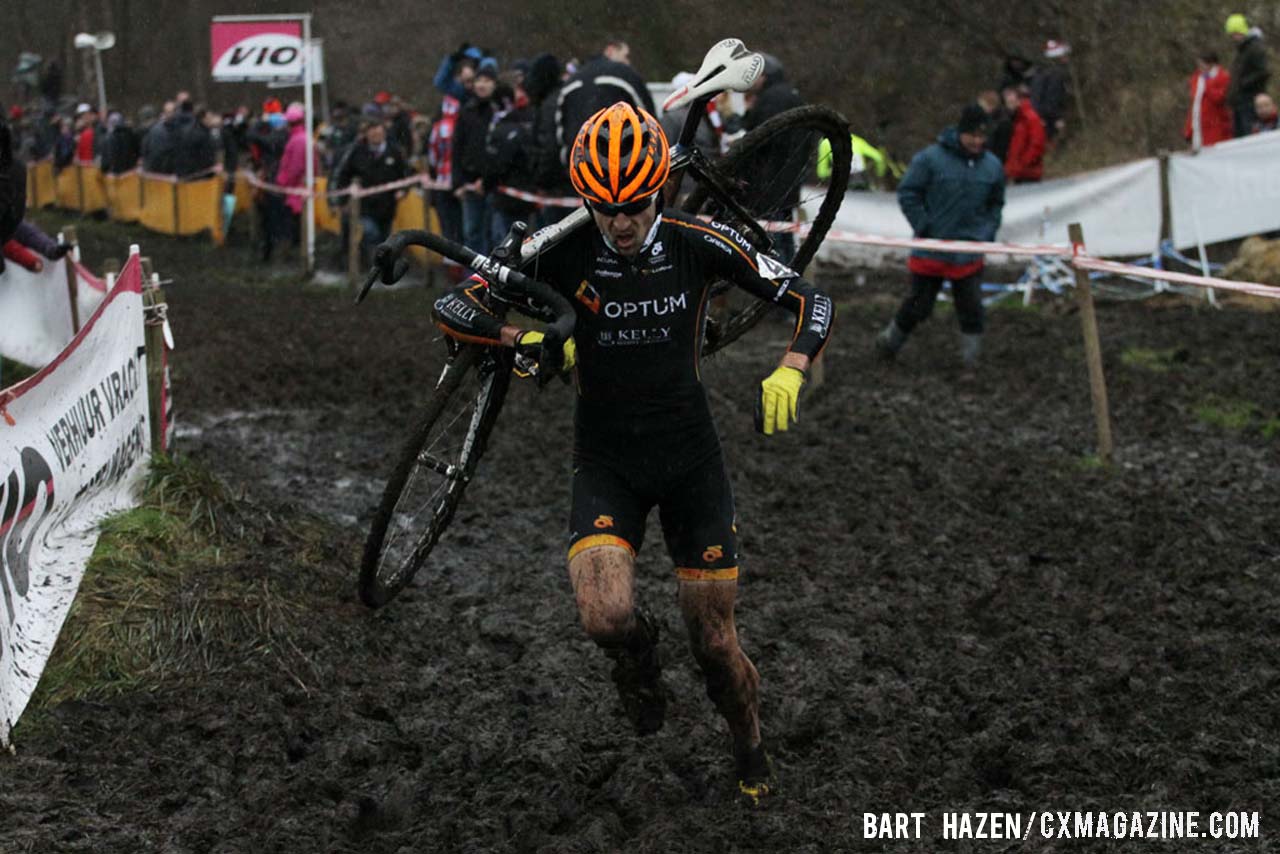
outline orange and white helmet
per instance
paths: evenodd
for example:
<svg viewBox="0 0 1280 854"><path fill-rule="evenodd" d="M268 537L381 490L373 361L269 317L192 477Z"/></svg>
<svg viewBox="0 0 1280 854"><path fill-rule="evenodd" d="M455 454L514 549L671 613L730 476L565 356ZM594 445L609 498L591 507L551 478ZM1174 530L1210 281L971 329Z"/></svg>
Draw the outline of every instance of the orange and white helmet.
<svg viewBox="0 0 1280 854"><path fill-rule="evenodd" d="M596 113L583 124L576 137L569 158L570 179L577 193L596 209L608 211L631 206L657 193L666 182L670 169L668 143L660 123L648 112L621 101Z"/></svg>

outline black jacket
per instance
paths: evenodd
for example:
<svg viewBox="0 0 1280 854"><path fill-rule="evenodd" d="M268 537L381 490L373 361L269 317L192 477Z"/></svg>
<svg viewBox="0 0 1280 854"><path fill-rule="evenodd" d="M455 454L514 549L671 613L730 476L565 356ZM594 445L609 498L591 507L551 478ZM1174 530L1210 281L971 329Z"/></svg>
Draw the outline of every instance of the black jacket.
<svg viewBox="0 0 1280 854"><path fill-rule="evenodd" d="M102 151L101 165L104 173L116 175L130 171L137 166L140 154L140 139L138 133L128 124L121 123L105 134Z"/></svg>
<svg viewBox="0 0 1280 854"><path fill-rule="evenodd" d="M500 184L527 191L534 188L532 159L534 152L532 143L534 110L527 106L519 109L513 108L496 115L487 137L486 154L483 172L485 192L493 192ZM496 192L493 196L493 208L512 216L525 217L534 210L533 204Z"/></svg>
<svg viewBox="0 0 1280 854"><path fill-rule="evenodd" d="M1068 71L1061 65L1055 64L1049 66L1037 67L1031 77L1030 84L1032 106L1042 119L1048 133L1052 136L1051 126L1065 116L1068 92Z"/></svg>
<svg viewBox="0 0 1280 854"><path fill-rule="evenodd" d="M749 131L762 124L769 119L787 110L803 105L804 101L793 85L779 72L771 79L766 81L764 88L758 93L755 103L743 116L743 128Z"/></svg>
<svg viewBox="0 0 1280 854"><path fill-rule="evenodd" d="M9 125L0 119L0 244L6 242L12 235L25 216L26 202L26 174L24 164L13 155L13 149ZM0 270L3 270L3 259L0 257Z"/></svg>
<svg viewBox="0 0 1280 854"><path fill-rule="evenodd" d="M174 174L183 177L193 175L209 169L215 164L218 147L209 129L195 119L194 115L180 113L178 117L174 163Z"/></svg>
<svg viewBox="0 0 1280 854"><path fill-rule="evenodd" d="M743 188L743 202L759 215L772 219L789 219L790 210L797 205L806 170L818 143L815 135L799 129L779 136L757 150L739 174L757 176L768 176L768 180L763 180ZM797 90L779 72L768 80L753 105L743 116L743 128L750 131L777 115L804 104ZM785 195L778 196L780 188L786 188Z"/></svg>
<svg viewBox="0 0 1280 854"><path fill-rule="evenodd" d="M493 100L473 98L465 104L459 113L455 127L452 151L452 179L454 188L474 181L483 175L487 134L494 111Z"/></svg>
<svg viewBox="0 0 1280 854"><path fill-rule="evenodd" d="M362 187L371 187L398 181L410 173L403 151L389 140L380 154L376 154L368 143L362 141L354 146L349 156L345 157L337 169L335 183L336 187L345 187L354 179L358 179ZM397 201L395 191L360 198L361 214L370 216L381 223L388 224L394 219Z"/></svg>
<svg viewBox="0 0 1280 854"><path fill-rule="evenodd" d="M561 163L567 164L567 153L583 123L597 112L619 101L623 101L654 114L655 108L645 81L630 65L609 60L602 56L588 62L564 84L557 96L556 124Z"/></svg>
<svg viewBox="0 0 1280 854"><path fill-rule="evenodd" d="M1228 93L1228 103L1235 108L1252 108L1252 101L1257 94L1265 90L1270 75L1268 67L1266 49L1260 34L1251 33L1239 44L1230 72L1230 85Z"/></svg>

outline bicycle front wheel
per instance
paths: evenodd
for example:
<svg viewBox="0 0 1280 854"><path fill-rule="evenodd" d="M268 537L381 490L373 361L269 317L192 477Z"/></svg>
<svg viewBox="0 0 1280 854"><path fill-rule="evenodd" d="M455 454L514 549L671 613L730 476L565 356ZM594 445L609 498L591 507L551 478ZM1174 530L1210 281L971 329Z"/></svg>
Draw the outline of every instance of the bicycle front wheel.
<svg viewBox="0 0 1280 854"><path fill-rule="evenodd" d="M774 117L747 133L714 168L733 196L760 225L779 227L789 222L796 209L811 213L812 217L797 234L787 231L778 232L772 249L795 271L802 274L813 258L834 221L847 189L852 158L849 124L837 111L816 104L791 109ZM703 354L708 355L731 343L755 325L770 307L767 301L754 301L749 307L719 324L718 332L704 343ZM706 184L699 182L683 205L685 212L708 215L746 232L747 226L724 204ZM819 164L820 151L825 155L824 139L830 148L830 162ZM829 176L821 183L817 175L826 175L829 166Z"/></svg>
<svg viewBox="0 0 1280 854"><path fill-rule="evenodd" d="M414 578L449 525L482 456L509 386L514 350L464 345L446 366L432 396L405 446L389 479L366 541L359 584L360 599L369 607L378 608L390 601Z"/></svg>

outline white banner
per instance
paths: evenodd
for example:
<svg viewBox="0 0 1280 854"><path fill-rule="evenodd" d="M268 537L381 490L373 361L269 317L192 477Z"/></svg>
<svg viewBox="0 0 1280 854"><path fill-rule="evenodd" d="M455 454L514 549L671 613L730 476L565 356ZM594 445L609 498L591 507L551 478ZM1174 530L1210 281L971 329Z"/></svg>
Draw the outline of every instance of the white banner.
<svg viewBox="0 0 1280 854"><path fill-rule="evenodd" d="M1184 249L1202 242L1208 244L1280 229L1280 132L1269 132L1221 143L1201 150L1198 154L1176 154L1169 157L1169 187L1172 216L1172 237L1177 248Z"/></svg>
<svg viewBox="0 0 1280 854"><path fill-rule="evenodd" d="M1001 242L1025 244L1068 243L1067 227L1071 222L1081 222L1088 251L1095 256L1134 256L1152 253L1158 247L1160 227L1159 162L1154 158L1041 183L1008 186L1001 227L996 238ZM896 237L912 237L912 229L898 207L895 193L849 191L837 216L833 229ZM905 252L883 247L855 245L826 239L818 254L819 262L840 268L893 266L904 263ZM820 198L811 206L806 205L806 219L815 216Z"/></svg>
<svg viewBox="0 0 1280 854"><path fill-rule="evenodd" d="M84 322L102 301L105 291L103 283L74 262L69 256L60 262L47 261L42 272L34 273L11 261L6 264L4 273L0 275L0 317L6 320L0 327L0 355L34 368L42 367L52 361L72 339L73 333L68 282L68 267L77 271L77 300L80 322Z"/></svg>
<svg viewBox="0 0 1280 854"><path fill-rule="evenodd" d="M98 523L106 516L132 507L147 468L150 449L140 258L133 253L113 289L68 347L36 375L0 393L0 565L0 743L7 743L11 728L27 704L55 642L98 537Z"/></svg>

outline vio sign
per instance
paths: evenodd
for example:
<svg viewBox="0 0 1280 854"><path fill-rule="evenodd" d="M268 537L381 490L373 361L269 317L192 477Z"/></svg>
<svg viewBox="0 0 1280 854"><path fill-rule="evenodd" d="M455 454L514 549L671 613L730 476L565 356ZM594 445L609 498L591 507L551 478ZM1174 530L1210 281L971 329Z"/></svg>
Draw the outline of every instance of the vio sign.
<svg viewBox="0 0 1280 854"><path fill-rule="evenodd" d="M212 26L212 78L219 81L266 81L284 79L300 79L303 74L303 56L301 27L295 22L231 23L214 22Z"/></svg>

